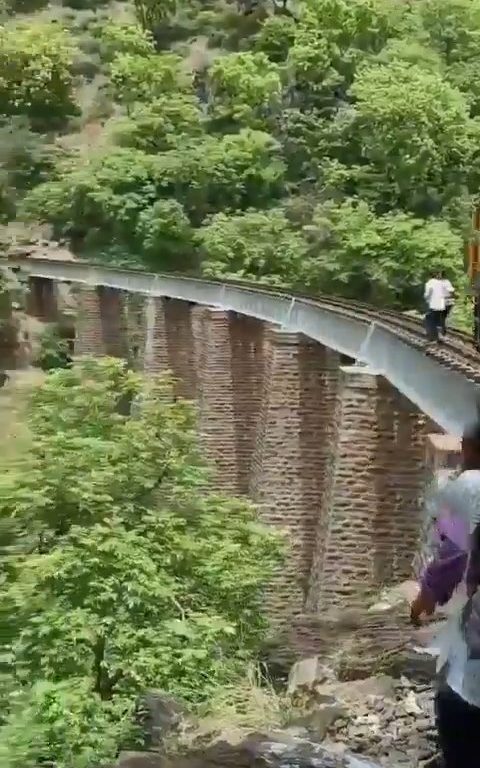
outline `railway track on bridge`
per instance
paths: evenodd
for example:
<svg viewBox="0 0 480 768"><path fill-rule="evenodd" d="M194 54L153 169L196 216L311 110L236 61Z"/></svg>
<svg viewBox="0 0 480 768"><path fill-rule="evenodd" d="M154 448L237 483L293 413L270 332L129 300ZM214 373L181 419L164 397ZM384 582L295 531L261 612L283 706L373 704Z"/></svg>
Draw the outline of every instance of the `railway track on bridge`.
<svg viewBox="0 0 480 768"><path fill-rule="evenodd" d="M362 302L325 295L312 295L300 293L291 293L276 289L270 289L262 284L239 281L204 280L207 284L241 289L289 301L301 301L328 310L340 316L351 318L368 326L374 324L388 332L393 333L405 343L447 368L460 374L470 381L480 385L480 355L473 342L467 334L457 331L450 331L441 344L427 345L425 331L422 319L388 309L380 309ZM59 260L22 256L13 256L4 260L5 266L47 263L104 270L108 270L108 266L77 261L64 262ZM143 270L112 269L127 275L143 275L147 277L151 274L152 282L157 278L177 278L187 281L198 281L197 276L172 273L163 275L150 273Z"/></svg>
<svg viewBox="0 0 480 768"><path fill-rule="evenodd" d="M335 312L364 322L368 325L374 323L378 326L399 336L403 341L439 363L463 375L469 380L480 384L480 353L467 333L451 330L441 343L432 345L427 343L423 320L394 310L377 308L363 302L335 297L324 294L313 296L314 295L294 293L294 297L330 309ZM240 281L224 281L229 285L252 289L270 295L287 296L282 292L267 289L261 286Z"/></svg>
<svg viewBox="0 0 480 768"><path fill-rule="evenodd" d="M457 331L449 331L446 338L439 344L429 345L426 341L423 320L390 310L378 309L362 303L322 296L320 301L323 306L329 306L342 313L363 320L368 323L374 323L402 337L404 341L440 363L466 376L470 380L480 384L480 354L467 334Z"/></svg>

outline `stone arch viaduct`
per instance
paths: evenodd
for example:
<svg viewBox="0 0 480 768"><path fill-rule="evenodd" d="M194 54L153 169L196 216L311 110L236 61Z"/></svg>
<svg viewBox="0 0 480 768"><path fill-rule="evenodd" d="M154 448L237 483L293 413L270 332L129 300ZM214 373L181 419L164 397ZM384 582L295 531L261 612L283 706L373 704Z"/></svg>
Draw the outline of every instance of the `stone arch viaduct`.
<svg viewBox="0 0 480 768"><path fill-rule="evenodd" d="M213 467L213 482L219 490L250 496L258 504L264 521L287 530L291 546L287 563L277 575L267 599L271 617L296 628L297 637L308 634L309 620L330 608L363 606L382 587L410 577L423 526L423 492L433 473L455 464L461 427L476 413L476 366L465 350L425 354L421 328L413 321L356 304L330 299L309 300L256 287L100 267L77 262L16 258L7 265L28 279L27 312L47 321L55 321L62 312L66 290L76 295L75 354L135 356L138 366L148 374L170 369L178 380L180 394L198 401L202 447Z"/></svg>

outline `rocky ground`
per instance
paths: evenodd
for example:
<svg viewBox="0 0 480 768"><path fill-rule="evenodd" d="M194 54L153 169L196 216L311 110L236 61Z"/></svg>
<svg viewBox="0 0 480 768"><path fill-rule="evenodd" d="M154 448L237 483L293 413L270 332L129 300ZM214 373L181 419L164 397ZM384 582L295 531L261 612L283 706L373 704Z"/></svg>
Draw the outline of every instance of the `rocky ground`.
<svg viewBox="0 0 480 768"><path fill-rule="evenodd" d="M360 680L341 682L315 657L298 662L292 670L289 683L291 707L283 727L266 732L245 734L240 740L229 737L228 733L212 734L210 738L192 742L189 750L183 750L174 757L161 754L162 750L155 747L149 754L126 752L119 757L118 768L384 768L441 768L436 747L433 705L433 685L422 671L423 680L395 679L387 675L378 675Z"/></svg>
<svg viewBox="0 0 480 768"><path fill-rule="evenodd" d="M400 629L399 649L390 672L374 670L347 680L333 661L334 655L323 654L302 659L294 664L290 672L287 691L281 694L286 707L281 724L261 730L265 724L258 723L258 732L246 730L233 736L233 730L224 725L220 731L200 729L179 752L161 748L163 733L185 721L185 716L165 706L161 696L150 710L152 716L150 727L157 721L157 745L150 743L150 753L123 752L116 768L438 768L442 765L437 750L434 718L435 638L444 620L444 615L438 623L429 624L418 630ZM392 610L399 615L407 607L416 588L415 583L406 583L385 594L372 608L374 616L386 615ZM350 630L341 651L351 648L352 634ZM342 646L341 637L337 634L337 647ZM376 646L369 649L376 656Z"/></svg>
<svg viewBox="0 0 480 768"><path fill-rule="evenodd" d="M359 755L366 756L382 765L398 768L433 768L436 762L437 754L433 706L433 685L409 681L406 677L398 681L386 677L360 681L357 691L363 688L365 695L352 697L351 692L347 694L343 710L327 730L325 742L337 750L349 750Z"/></svg>

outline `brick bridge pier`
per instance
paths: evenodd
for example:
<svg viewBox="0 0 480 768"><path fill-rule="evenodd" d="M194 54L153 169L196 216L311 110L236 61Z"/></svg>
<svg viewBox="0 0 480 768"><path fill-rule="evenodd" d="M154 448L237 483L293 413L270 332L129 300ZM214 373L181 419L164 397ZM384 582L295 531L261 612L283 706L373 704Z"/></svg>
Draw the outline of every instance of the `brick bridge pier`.
<svg viewBox="0 0 480 768"><path fill-rule="evenodd" d="M382 377L312 340L246 316L171 299L148 297L103 287L77 287L69 289L76 297L75 355L134 357L137 367L149 374L170 370L178 380L180 395L197 400L203 452L212 464L214 487L230 494L246 494L258 504L263 521L287 531L291 546L286 565L278 572L266 598L268 611L273 620L293 633L295 644L310 645L315 618L337 607L363 607L381 588L412 577L412 564L424 527L423 498L425 487L432 477L457 461L458 445ZM64 294L52 280L30 277L27 311L44 320L53 321L62 313Z"/></svg>

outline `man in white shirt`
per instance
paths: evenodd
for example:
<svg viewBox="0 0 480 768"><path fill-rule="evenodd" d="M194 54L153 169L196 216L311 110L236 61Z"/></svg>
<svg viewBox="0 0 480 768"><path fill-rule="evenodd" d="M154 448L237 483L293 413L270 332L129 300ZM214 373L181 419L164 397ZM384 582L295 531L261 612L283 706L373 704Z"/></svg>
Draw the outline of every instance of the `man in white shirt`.
<svg viewBox="0 0 480 768"><path fill-rule="evenodd" d="M446 306L442 318L442 323L441 330L444 336L447 332L446 327L446 322L449 314L453 306L454 302L454 298L455 290L450 280L446 278L444 273L442 273L442 280L445 296L445 300Z"/></svg>
<svg viewBox="0 0 480 768"><path fill-rule="evenodd" d="M425 286L424 297L428 307L425 319L426 330L428 340L432 342L438 341L439 337L439 332L443 327L444 314L446 309L446 294L443 275L440 271L436 276L428 280Z"/></svg>

